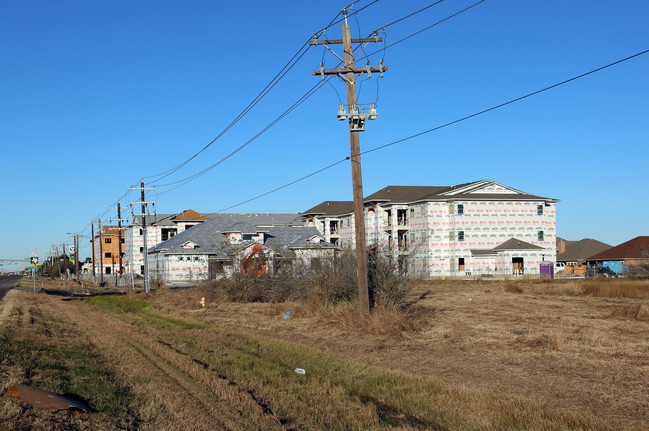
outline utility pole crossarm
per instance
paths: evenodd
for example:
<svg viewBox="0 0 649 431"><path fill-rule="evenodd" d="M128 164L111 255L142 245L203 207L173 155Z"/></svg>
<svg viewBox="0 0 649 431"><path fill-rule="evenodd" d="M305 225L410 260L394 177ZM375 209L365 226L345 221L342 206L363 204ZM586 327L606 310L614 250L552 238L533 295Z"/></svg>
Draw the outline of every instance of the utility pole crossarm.
<svg viewBox="0 0 649 431"><path fill-rule="evenodd" d="M331 39L329 40L317 40L309 41L310 45L320 45L339 44L343 44L345 39ZM374 38L369 38L351 39L351 43L357 43L382 42L384 38L378 37L372 37Z"/></svg>
<svg viewBox="0 0 649 431"><path fill-rule="evenodd" d="M328 69L317 69L313 70L312 74L313 76L322 75L334 75L350 73L359 74L367 72L376 72L381 73L388 70L388 66L372 66L368 67L347 67Z"/></svg>

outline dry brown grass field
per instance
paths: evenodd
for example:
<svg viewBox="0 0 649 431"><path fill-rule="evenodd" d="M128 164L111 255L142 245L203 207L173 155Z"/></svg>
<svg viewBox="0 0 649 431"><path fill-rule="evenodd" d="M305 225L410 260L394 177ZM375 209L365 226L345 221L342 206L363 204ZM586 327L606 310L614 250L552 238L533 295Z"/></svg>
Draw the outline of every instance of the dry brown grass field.
<svg viewBox="0 0 649 431"><path fill-rule="evenodd" d="M647 430L649 424L649 282L621 280L582 281L443 281L421 282L411 294L416 301L407 315L383 308L362 320L352 305L325 306L306 303L234 303L222 301L208 287L182 290L161 289L148 296L142 294L85 301L63 301L58 297L13 290L1 300L0 391L14 383L31 383L49 390L71 390L86 399L97 412L85 417L63 413L44 413L4 396L0 401L0 429L348 429L436 429L463 430L520 429L610 429ZM29 357L14 360L18 347L33 346ZM90 376L102 376L106 381L89 390ZM77 360L96 364L96 369L86 370L73 361ZM87 382L71 388L65 379ZM295 375L293 368L306 368L306 376ZM114 393L112 398L97 400L106 391ZM206 297L206 308L200 307L200 298ZM86 356L69 354L84 351Z"/></svg>

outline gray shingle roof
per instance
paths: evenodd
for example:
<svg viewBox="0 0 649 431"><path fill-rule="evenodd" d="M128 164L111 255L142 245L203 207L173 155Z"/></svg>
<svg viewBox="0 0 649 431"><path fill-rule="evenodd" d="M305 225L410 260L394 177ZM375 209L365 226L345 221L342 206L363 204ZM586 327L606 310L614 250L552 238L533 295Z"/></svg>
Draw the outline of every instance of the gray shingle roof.
<svg viewBox="0 0 649 431"><path fill-rule="evenodd" d="M394 203L407 203L430 200L528 200L555 201L555 199L537 196L506 187L511 190L511 193L481 193L475 194L471 192L489 185L501 185L489 180L478 181L451 186L388 186L368 196L364 200L365 202L378 201L384 201ZM456 194L456 190L463 190Z"/></svg>
<svg viewBox="0 0 649 431"><path fill-rule="evenodd" d="M526 242L515 238L512 238L493 248L493 250L530 250L543 249L543 248Z"/></svg>
<svg viewBox="0 0 649 431"><path fill-rule="evenodd" d="M368 196L364 200L365 202L376 201L387 201L397 203L403 203L423 200L437 196L439 193L452 189L448 186L394 186L390 185Z"/></svg>
<svg viewBox="0 0 649 431"><path fill-rule="evenodd" d="M492 249L471 249L471 253L475 256L486 255L491 255L495 254L499 251L510 250L538 250L543 248L526 242L516 238L512 238L508 240L497 246Z"/></svg>
<svg viewBox="0 0 649 431"><path fill-rule="evenodd" d="M366 197L363 202L388 202L394 204L404 204L431 200L435 201L482 200L527 200L557 202L556 199L533 195L501 185L489 180L482 180L451 186L398 186L390 185ZM335 216L353 213L353 201L326 201L302 213L302 215L322 215ZM487 190L492 186L509 191L511 193L473 193L477 190Z"/></svg>
<svg viewBox="0 0 649 431"><path fill-rule="evenodd" d="M279 224L297 220L295 214L269 214L257 217L249 217L245 215L217 214L207 221L192 227L149 249L149 252L158 252L178 254L207 254L219 257L228 257L226 249L230 246L223 236L223 232L238 232L247 233L266 232L268 237L265 245L283 248L316 247L327 248L336 246L327 243L315 244L306 241L314 236L321 236L317 228L299 225ZM195 249L184 249L183 245L190 241L195 244ZM278 225L268 226L272 219L278 221ZM257 222L251 224L250 220Z"/></svg>
<svg viewBox="0 0 649 431"><path fill-rule="evenodd" d="M584 261L589 257L612 248L612 246L596 240L587 238L577 241L565 241L565 251L556 255L556 260L565 262L568 261Z"/></svg>
<svg viewBox="0 0 649 431"><path fill-rule="evenodd" d="M302 215L329 215L334 216L348 214L353 212L353 201L326 201L308 210L303 212Z"/></svg>

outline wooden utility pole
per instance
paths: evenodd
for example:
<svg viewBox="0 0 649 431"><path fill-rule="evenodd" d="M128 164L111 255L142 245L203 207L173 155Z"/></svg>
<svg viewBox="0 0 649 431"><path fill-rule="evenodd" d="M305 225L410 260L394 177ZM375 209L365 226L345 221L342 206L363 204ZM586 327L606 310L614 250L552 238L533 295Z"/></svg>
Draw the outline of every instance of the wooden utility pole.
<svg viewBox="0 0 649 431"><path fill-rule="evenodd" d="M98 221L99 245L99 252L100 264L99 268L100 278L100 283L103 284L104 280L103 256L102 231L101 223L101 219L99 217Z"/></svg>
<svg viewBox="0 0 649 431"><path fill-rule="evenodd" d="M63 262L63 276L66 280L69 279L68 274L67 266L66 251L66 244L64 243L62 243L63 253L62 252Z"/></svg>
<svg viewBox="0 0 649 431"><path fill-rule="evenodd" d="M345 21L342 27L343 40L315 40L310 42L311 45L323 45L343 61L345 67L333 69L324 69L321 63L321 68L313 71L313 75L320 75L324 80L324 75L339 75L346 83L349 115L342 106L338 115L339 120L349 119L350 143L353 190L356 252L359 305L361 312L366 313L370 312L368 284L368 272L364 213L362 177L359 132L364 131L365 119L374 120L377 115L372 104L368 113L361 113L358 108L355 82L365 72L370 78L372 72L378 72L382 74L388 67L381 64L377 67L369 66L369 61L365 67L354 67L353 43L362 43L379 42L383 39L378 37L358 39L352 39L350 27L347 21L347 13L344 9ZM329 44L343 44L344 59L339 56L328 47Z"/></svg>
<svg viewBox="0 0 649 431"><path fill-rule="evenodd" d="M79 270L80 266L79 261L79 236L77 233L75 236L75 246L74 244L75 250L75 273L77 282L80 282L80 274Z"/></svg>
<svg viewBox="0 0 649 431"><path fill-rule="evenodd" d="M148 247L147 240L146 217L146 205L150 203L156 203L154 202L145 202L145 190L155 190L155 187L147 188L144 187L144 183L142 180L139 188L135 187L129 187L130 190L141 190L141 208L142 214L140 214L142 218L143 242L144 277L144 281L145 293L150 291L149 275L148 262ZM136 202L130 204L132 205L136 204Z"/></svg>
<svg viewBox="0 0 649 431"><path fill-rule="evenodd" d="M91 233L92 253L92 267L93 279L93 283L95 283L96 279L95 257L95 252L96 254L95 247L95 243L94 226L94 222L95 221L91 222Z"/></svg>
<svg viewBox="0 0 649 431"><path fill-rule="evenodd" d="M122 247L122 236L121 213L121 206L119 202L117 203L118 219L118 242L119 264L119 272L120 276L123 276L123 270Z"/></svg>
<svg viewBox="0 0 649 431"><path fill-rule="evenodd" d="M142 180L140 185L141 189L141 206L142 216L143 242L143 248L144 270L144 282L145 292L149 292L150 288L149 283L148 256L148 243L147 239L146 218L146 208L144 183Z"/></svg>

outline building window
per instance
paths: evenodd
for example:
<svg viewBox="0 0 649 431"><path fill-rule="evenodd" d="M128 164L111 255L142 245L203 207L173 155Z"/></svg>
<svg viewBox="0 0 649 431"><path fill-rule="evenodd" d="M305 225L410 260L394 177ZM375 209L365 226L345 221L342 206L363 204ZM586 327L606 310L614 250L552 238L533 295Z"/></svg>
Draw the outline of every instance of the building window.
<svg viewBox="0 0 649 431"><path fill-rule="evenodd" d="M457 207L457 214L460 215L464 214L464 205L462 204L458 204Z"/></svg>
<svg viewBox="0 0 649 431"><path fill-rule="evenodd" d="M251 241L253 238L253 234L242 234L242 240L247 241ZM337 228L335 232L336 234L337 232ZM332 233L334 233L333 231Z"/></svg>
<svg viewBox="0 0 649 431"><path fill-rule="evenodd" d="M125 243L125 239L124 238L120 238L120 243L124 244Z"/></svg>
<svg viewBox="0 0 649 431"><path fill-rule="evenodd" d="M458 231L458 241L464 241L464 231Z"/></svg>
<svg viewBox="0 0 649 431"><path fill-rule="evenodd" d="M199 260L199 256L194 256L193 259L194 262L198 262Z"/></svg>
<svg viewBox="0 0 649 431"><path fill-rule="evenodd" d="M104 242L107 243L112 243L112 239L110 238L104 238Z"/></svg>
<svg viewBox="0 0 649 431"><path fill-rule="evenodd" d="M449 234L449 240L451 241L455 241L455 231L450 231Z"/></svg>
<svg viewBox="0 0 649 431"><path fill-rule="evenodd" d="M544 207L544 205L540 204L538 205L537 206L537 215L543 215Z"/></svg>
<svg viewBox="0 0 649 431"><path fill-rule="evenodd" d="M109 252L106 252L104 255L105 258L111 258L112 256L113 255Z"/></svg>
<svg viewBox="0 0 649 431"><path fill-rule="evenodd" d="M178 256L178 260L179 262L183 262L184 260L184 256Z"/></svg>
<svg viewBox="0 0 649 431"><path fill-rule="evenodd" d="M140 247L139 250L141 254L144 250L144 247Z"/></svg>
<svg viewBox="0 0 649 431"><path fill-rule="evenodd" d="M538 241L544 241L544 232L542 231L538 231Z"/></svg>

